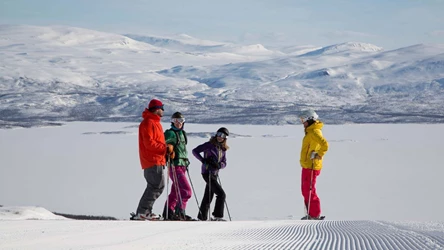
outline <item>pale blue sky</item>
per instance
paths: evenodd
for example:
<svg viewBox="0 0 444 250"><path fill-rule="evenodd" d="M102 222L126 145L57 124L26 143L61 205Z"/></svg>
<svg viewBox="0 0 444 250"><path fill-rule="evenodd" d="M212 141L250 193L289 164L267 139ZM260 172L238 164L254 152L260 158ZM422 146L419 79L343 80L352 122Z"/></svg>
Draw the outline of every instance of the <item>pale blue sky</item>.
<svg viewBox="0 0 444 250"><path fill-rule="evenodd" d="M131 33L157 35L183 33L202 39L248 43L261 43L267 45L305 45L309 44L323 46L348 41L367 42L389 49L397 48L420 43L444 43L444 0L269 0L160 0L156 1L146 0L0 0L0 24L61 25L66 25L119 33Z"/></svg>

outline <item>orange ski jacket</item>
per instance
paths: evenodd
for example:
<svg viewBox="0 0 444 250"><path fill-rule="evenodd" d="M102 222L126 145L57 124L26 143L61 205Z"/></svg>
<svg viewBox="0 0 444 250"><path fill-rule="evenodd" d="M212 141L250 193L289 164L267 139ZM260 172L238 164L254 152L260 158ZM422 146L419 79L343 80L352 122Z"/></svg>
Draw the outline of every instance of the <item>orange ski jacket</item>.
<svg viewBox="0 0 444 250"><path fill-rule="evenodd" d="M139 155L142 169L144 169L155 166L164 166L166 162L165 158L166 150L166 146L165 139L162 126L160 122L161 117L151 112L147 109L145 109L142 114L143 120L139 126Z"/></svg>

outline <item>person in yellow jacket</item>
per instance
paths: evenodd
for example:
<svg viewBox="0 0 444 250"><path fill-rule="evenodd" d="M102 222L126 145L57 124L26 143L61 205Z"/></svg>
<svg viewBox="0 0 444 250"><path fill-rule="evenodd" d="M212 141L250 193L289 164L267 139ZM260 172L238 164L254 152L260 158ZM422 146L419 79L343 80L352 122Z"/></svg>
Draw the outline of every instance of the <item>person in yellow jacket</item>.
<svg viewBox="0 0 444 250"><path fill-rule="evenodd" d="M318 116L314 110L308 110L301 113L300 118L304 126L305 134L302 143L300 158L300 163L302 168L301 181L301 189L307 213L308 214L301 219L306 220L319 220L324 218L321 215L321 207L320 200L316 192L316 181L321 171L323 158L329 147L327 140L323 137L322 130L324 124L318 120Z"/></svg>

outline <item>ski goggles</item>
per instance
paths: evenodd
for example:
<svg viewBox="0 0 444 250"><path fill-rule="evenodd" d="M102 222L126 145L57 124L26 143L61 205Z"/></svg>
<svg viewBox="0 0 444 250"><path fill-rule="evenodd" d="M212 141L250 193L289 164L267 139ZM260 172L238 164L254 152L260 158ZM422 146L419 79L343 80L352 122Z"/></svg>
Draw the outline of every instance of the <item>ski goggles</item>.
<svg viewBox="0 0 444 250"><path fill-rule="evenodd" d="M172 118L171 121L173 123L184 123L185 122L185 118Z"/></svg>
<svg viewBox="0 0 444 250"><path fill-rule="evenodd" d="M153 110L160 109L163 111L164 111L164 106L163 105L161 106L156 106L149 108Z"/></svg>
<svg viewBox="0 0 444 250"><path fill-rule="evenodd" d="M218 137L220 137L224 139L228 137L227 136L226 134L222 132L219 132L215 135Z"/></svg>
<svg viewBox="0 0 444 250"><path fill-rule="evenodd" d="M309 120L314 119L313 116L308 116L310 117L300 117L301 123L305 123L306 122Z"/></svg>

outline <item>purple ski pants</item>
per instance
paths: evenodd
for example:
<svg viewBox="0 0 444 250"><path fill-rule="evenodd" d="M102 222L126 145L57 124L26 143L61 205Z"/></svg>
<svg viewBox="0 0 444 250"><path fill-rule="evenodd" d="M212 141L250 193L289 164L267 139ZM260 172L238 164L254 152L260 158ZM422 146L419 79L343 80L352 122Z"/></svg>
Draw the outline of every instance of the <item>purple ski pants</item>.
<svg viewBox="0 0 444 250"><path fill-rule="evenodd" d="M172 166L169 172L169 176L172 181L171 191L168 197L168 205L171 211L175 211L175 207L179 204L179 208L184 211L186 209L186 205L192 194L192 190L186 175L186 166ZM176 178L174 177L174 173L178 177Z"/></svg>

